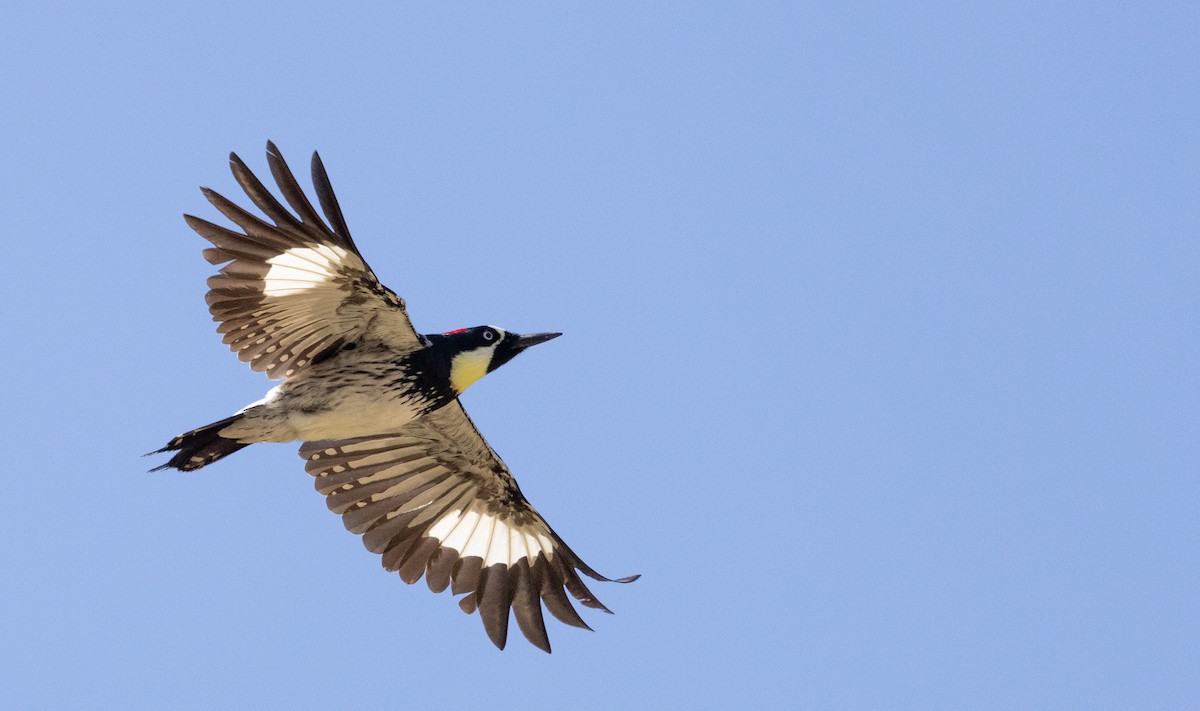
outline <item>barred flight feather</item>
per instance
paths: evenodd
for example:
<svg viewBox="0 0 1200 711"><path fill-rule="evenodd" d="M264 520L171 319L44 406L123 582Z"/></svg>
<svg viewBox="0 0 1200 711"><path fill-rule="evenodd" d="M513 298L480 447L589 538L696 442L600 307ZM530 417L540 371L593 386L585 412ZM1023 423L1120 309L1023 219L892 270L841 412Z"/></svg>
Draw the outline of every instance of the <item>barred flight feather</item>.
<svg viewBox="0 0 1200 711"><path fill-rule="evenodd" d="M501 649L506 643L510 609L522 633L534 646L551 651L541 606L567 625L590 629L574 609L566 592L586 607L608 611L583 583L577 571L599 580L608 581L577 558L524 498L506 466L484 441L457 400L392 434L347 440L306 442L300 452L319 492L325 494L330 509L341 514L347 529L362 535L365 548L381 555L383 566L411 584L425 577L431 591L465 595L458 604L469 614L478 611L489 638ZM627 583L638 576L617 580Z"/></svg>
<svg viewBox="0 0 1200 711"><path fill-rule="evenodd" d="M191 228L214 245L204 253L209 263L225 265L210 280L206 301L226 345L253 369L274 378L289 378L340 344L374 336L401 352L418 349L422 343L410 323L402 300L381 284L354 245L320 159L315 153L312 164L313 183L329 224L316 212L273 143L268 143L268 163L278 186L291 210L282 205L235 153L230 156L232 174L251 201L270 221L256 216L211 189L202 188L203 195L223 215L243 231L238 232L186 214L185 219Z"/></svg>

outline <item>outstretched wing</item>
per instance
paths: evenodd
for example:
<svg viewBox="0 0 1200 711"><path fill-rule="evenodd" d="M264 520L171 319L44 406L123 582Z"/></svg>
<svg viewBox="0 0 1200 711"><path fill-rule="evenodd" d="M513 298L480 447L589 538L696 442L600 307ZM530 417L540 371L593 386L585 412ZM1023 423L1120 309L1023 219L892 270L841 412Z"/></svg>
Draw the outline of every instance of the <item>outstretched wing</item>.
<svg viewBox="0 0 1200 711"><path fill-rule="evenodd" d="M453 594L467 593L458 604L468 614L478 610L490 639L502 650L506 642L510 608L529 642L549 653L550 649L541 606L567 625L588 628L564 592L564 588L583 605L608 612L583 583L576 570L597 580L609 581L582 562L527 502L507 467L483 439L457 400L392 434L347 440L307 442L300 451L319 491L327 496L328 508L341 515L348 530L361 535L368 550L383 555L383 565L411 584L424 576L432 592L440 592L450 585ZM615 580L628 583L639 576Z"/></svg>
<svg viewBox="0 0 1200 711"><path fill-rule="evenodd" d="M207 199L243 232L227 229L190 215L184 216L188 225L215 246L203 252L210 264L224 264L219 273L208 280L209 289L206 299L224 343L252 368L274 379L286 378L346 343L367 337L383 340L401 352L421 345L408 317L403 300L381 284L354 245L319 155L312 154L312 180L328 224L318 215L274 144L267 142L267 157L273 177L292 211L284 207L234 153L230 155L232 173L249 198L271 222L258 218L210 189L201 188Z"/></svg>

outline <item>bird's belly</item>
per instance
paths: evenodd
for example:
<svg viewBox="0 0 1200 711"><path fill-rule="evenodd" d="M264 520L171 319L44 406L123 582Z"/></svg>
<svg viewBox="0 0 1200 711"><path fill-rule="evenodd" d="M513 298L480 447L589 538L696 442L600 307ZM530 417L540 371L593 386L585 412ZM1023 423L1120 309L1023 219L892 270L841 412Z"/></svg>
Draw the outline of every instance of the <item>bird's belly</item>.
<svg viewBox="0 0 1200 711"><path fill-rule="evenodd" d="M309 441L328 439L343 439L396 432L421 414L421 410L413 403L403 400L374 400L366 398L347 398L332 408L313 412L296 411L289 414L288 423L294 431L298 439Z"/></svg>

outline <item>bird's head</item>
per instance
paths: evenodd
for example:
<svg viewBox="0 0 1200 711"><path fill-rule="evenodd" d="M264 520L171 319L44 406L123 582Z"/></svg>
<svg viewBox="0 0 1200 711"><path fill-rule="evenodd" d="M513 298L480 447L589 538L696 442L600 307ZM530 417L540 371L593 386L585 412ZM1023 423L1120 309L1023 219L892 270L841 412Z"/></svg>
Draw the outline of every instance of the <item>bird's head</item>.
<svg viewBox="0 0 1200 711"><path fill-rule="evenodd" d="M460 394L476 381L509 361L519 353L530 347L557 338L561 333L541 333L524 335L506 331L494 326L476 326L427 337L448 357L450 383L455 392Z"/></svg>

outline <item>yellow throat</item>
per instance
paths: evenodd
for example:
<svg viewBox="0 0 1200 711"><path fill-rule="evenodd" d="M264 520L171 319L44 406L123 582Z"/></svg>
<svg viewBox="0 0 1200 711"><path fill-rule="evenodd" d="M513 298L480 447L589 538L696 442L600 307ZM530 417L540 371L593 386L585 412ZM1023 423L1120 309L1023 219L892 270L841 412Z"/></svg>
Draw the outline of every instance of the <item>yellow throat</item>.
<svg viewBox="0 0 1200 711"><path fill-rule="evenodd" d="M450 383L453 389L460 394L486 374L493 355L494 345L457 354L452 360L450 371Z"/></svg>

